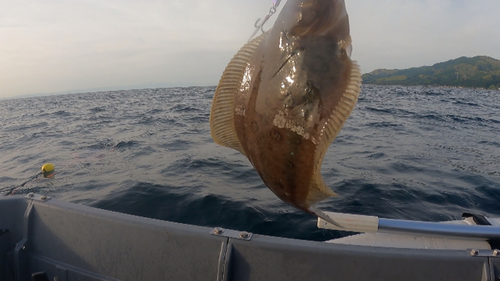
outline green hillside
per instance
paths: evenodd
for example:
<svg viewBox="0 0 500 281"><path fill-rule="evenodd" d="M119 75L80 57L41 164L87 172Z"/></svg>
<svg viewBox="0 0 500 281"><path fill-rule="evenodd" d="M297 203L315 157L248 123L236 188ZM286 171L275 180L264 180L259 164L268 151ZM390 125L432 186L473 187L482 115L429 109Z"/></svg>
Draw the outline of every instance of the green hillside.
<svg viewBox="0 0 500 281"><path fill-rule="evenodd" d="M466 57L462 57L452 60L435 64L431 66L418 67L400 70L394 70L378 69L363 75L363 83L368 84L391 85L419 85L442 86L471 87L475 88L500 89L500 61L486 56L477 56L472 58Z"/></svg>

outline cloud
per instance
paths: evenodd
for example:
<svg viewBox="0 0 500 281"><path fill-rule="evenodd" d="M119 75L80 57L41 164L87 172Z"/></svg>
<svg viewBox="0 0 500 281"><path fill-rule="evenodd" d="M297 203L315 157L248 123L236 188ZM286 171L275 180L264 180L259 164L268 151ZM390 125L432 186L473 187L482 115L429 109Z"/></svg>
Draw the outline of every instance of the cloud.
<svg viewBox="0 0 500 281"><path fill-rule="evenodd" d="M86 87L126 86L155 80L175 83L174 79L195 84L201 82L215 84L228 60L247 39L252 30L252 25L256 17L268 10L267 1L133 1L29 1L21 3L10 0L0 12L0 64L4 66L0 70L0 96L41 92L62 91ZM163 77L158 73L158 69L163 69ZM198 79L194 73L202 74ZM219 63L215 58L224 59Z"/></svg>
<svg viewBox="0 0 500 281"><path fill-rule="evenodd" d="M147 83L215 85L228 61L253 32L253 24L258 17L264 17L273 2L269 0L159 1L105 0L86 0L78 1L56 0L40 1L30 0L21 2L3 0L0 17L0 96L69 91L75 89L90 89L106 87L125 88ZM351 22L351 29L354 45L353 58L357 59L364 72L379 68L404 68L413 66L428 65L460 56L487 55L500 58L500 21L498 15L500 0L467 1L463 0L417 1L389 0L370 1L366 0L346 2ZM272 26L272 19L266 27Z"/></svg>
<svg viewBox="0 0 500 281"><path fill-rule="evenodd" d="M428 65L462 56L488 55L500 59L500 51L497 47L500 43L500 18L497 13L500 9L500 2L492 0L477 1L451 0L432 1L428 0L413 1L391 0L381 0L379 1L349 1L348 6L355 51L354 55L359 61L364 71L368 72L377 68L405 68L416 66Z"/></svg>

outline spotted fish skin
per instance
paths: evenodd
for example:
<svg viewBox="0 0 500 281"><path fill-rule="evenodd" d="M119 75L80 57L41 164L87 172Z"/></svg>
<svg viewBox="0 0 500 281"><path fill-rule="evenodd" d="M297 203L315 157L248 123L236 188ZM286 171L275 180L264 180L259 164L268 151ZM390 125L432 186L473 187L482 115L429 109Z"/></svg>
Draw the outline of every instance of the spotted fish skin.
<svg viewBox="0 0 500 281"><path fill-rule="evenodd" d="M210 118L211 132L216 143L236 149L246 155L266 185L282 200L302 210L314 213L310 207L320 201L336 195L324 182L320 170L325 153L355 106L360 91L361 77L358 65L350 59L351 45L348 18L343 0L288 0L271 30L248 43L237 53L227 67L216 90Z"/></svg>

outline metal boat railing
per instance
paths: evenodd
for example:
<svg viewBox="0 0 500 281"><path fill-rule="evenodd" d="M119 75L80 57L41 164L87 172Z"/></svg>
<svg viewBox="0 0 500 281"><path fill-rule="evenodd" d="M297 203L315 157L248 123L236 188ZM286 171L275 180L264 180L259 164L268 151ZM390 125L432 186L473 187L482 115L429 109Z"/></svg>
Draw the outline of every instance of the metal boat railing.
<svg viewBox="0 0 500 281"><path fill-rule="evenodd" d="M487 240L500 239L500 227L494 226L460 224L432 222L415 221L395 219L385 219L374 216L358 215L329 212L323 212L342 227L335 226L318 217L318 228L358 232L373 233L379 232L384 233L402 234L417 236L448 237L481 240Z"/></svg>

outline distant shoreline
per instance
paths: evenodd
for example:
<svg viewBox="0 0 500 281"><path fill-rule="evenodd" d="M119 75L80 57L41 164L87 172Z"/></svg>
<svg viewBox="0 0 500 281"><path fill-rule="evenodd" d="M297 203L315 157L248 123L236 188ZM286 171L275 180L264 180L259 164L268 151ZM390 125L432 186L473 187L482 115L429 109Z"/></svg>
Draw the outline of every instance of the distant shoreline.
<svg viewBox="0 0 500 281"><path fill-rule="evenodd" d="M439 88L447 88L466 89L484 90L495 91L500 91L500 88L496 89L490 89L474 87L451 86L447 85L411 85L391 84L380 84L366 83L362 83L362 86L385 86L404 87L420 87Z"/></svg>
<svg viewBox="0 0 500 281"><path fill-rule="evenodd" d="M495 90L500 90L500 60L485 56L477 56L475 57L462 57L444 62L437 63L431 66L416 67L405 69L378 69L362 75L363 80L365 84L384 85L419 86L450 87Z"/></svg>

